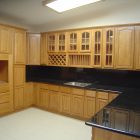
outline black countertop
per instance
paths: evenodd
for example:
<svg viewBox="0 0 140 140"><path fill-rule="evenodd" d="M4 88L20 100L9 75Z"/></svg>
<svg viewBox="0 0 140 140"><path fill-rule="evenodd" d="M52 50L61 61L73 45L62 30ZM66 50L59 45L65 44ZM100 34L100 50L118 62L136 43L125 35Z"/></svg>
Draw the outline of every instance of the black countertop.
<svg viewBox="0 0 140 140"><path fill-rule="evenodd" d="M82 87L76 87L78 88L82 88L92 90L107 91L117 93L119 93L119 96L105 107L104 109L100 111L94 116L90 119L91 120L86 121L86 125L92 126L93 127L97 127L124 134L137 137L140 138L140 87L135 87L128 85L121 85L110 82L92 81L85 81L83 82L92 83L90 86ZM70 82L70 81L58 79L37 78L36 78L31 78L33 79L28 79L27 82L31 82L29 81L36 82L47 83L59 85L68 86L63 83Z"/></svg>

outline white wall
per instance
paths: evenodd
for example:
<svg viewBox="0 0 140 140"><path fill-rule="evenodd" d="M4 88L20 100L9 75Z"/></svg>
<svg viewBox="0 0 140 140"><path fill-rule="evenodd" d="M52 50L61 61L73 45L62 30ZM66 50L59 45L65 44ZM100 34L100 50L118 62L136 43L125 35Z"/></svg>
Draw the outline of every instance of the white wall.
<svg viewBox="0 0 140 140"><path fill-rule="evenodd" d="M38 31L43 31L41 32L47 31L51 31L56 30L76 28L89 27L107 25L119 24L136 23L140 23L140 0L127 0L129 1L127 5L126 4L126 0L122 0L122 2L118 4L114 3L109 3L113 6L111 6L108 4L104 6L102 6L100 10L93 9L90 11L86 12L82 15L77 15L76 12L74 18L68 17L62 20L56 21L51 22L44 25L34 27L33 30Z"/></svg>

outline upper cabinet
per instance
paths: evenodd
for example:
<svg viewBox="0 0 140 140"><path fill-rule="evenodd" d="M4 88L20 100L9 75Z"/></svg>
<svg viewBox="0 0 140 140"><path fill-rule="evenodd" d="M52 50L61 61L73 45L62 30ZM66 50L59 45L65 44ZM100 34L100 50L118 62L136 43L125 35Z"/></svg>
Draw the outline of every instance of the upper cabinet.
<svg viewBox="0 0 140 140"><path fill-rule="evenodd" d="M92 33L93 37L92 35L92 39L93 53L93 66L96 67L101 67L102 65L102 48L103 50L102 43L102 29L94 29Z"/></svg>
<svg viewBox="0 0 140 140"><path fill-rule="evenodd" d="M74 53L78 52L79 46L78 42L79 44L79 32L75 31L71 31L73 32L68 32L68 46L67 44L68 48L68 52L74 52Z"/></svg>
<svg viewBox="0 0 140 140"><path fill-rule="evenodd" d="M135 29L135 69L140 69L140 26L136 26Z"/></svg>
<svg viewBox="0 0 140 140"><path fill-rule="evenodd" d="M91 30L84 30L80 31L80 52L90 52L91 50Z"/></svg>
<svg viewBox="0 0 140 140"><path fill-rule="evenodd" d="M107 28L103 29L103 67L108 68L113 68L114 64L114 55L115 47L114 40L115 42L114 38L115 38L114 32L114 28Z"/></svg>
<svg viewBox="0 0 140 140"><path fill-rule="evenodd" d="M27 51L26 56L28 66L29 65L40 65L40 34L27 34Z"/></svg>
<svg viewBox="0 0 140 140"><path fill-rule="evenodd" d="M129 26L127 27L120 27L116 28L115 41L115 45L116 59L115 57L116 68L125 69L132 69L133 67L134 47L134 27Z"/></svg>
<svg viewBox="0 0 140 140"><path fill-rule="evenodd" d="M67 48L66 49L67 45L67 36L65 32L61 32L63 33L58 33L58 51L61 52L65 52Z"/></svg>
<svg viewBox="0 0 140 140"><path fill-rule="evenodd" d="M22 30L15 29L14 32L14 63L17 64L25 64L25 58L26 44L26 31Z"/></svg>
<svg viewBox="0 0 140 140"><path fill-rule="evenodd" d="M0 53L10 53L12 49L12 29L8 27L1 25L0 26Z"/></svg>

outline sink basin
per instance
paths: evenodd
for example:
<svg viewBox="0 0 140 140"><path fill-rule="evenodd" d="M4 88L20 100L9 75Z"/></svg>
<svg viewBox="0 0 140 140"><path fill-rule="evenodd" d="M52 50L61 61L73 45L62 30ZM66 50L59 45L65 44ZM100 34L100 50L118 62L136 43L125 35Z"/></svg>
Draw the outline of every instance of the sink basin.
<svg viewBox="0 0 140 140"><path fill-rule="evenodd" d="M91 85L91 83L78 82L67 82L63 84L68 85L80 87L85 87Z"/></svg>

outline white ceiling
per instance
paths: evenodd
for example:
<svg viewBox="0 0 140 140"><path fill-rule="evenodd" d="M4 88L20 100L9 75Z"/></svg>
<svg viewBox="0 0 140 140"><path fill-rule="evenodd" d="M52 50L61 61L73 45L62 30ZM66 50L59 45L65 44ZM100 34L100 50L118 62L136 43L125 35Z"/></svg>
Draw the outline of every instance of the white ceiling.
<svg viewBox="0 0 140 140"><path fill-rule="evenodd" d="M137 10L139 8L140 10L140 0L105 0L101 2L96 3L71 10L68 11L60 14L42 5L42 0L0 0L0 22L7 22L11 23L30 28L32 27L37 28L41 30L41 27L45 26L49 26L53 25L53 28L57 24L64 24L64 27L66 23L69 24L78 22L85 22L90 19L94 17L104 17L105 15L109 15L112 11L115 15L115 12L125 8L126 7L130 8L130 12L131 11L131 7L133 7L137 6Z"/></svg>

